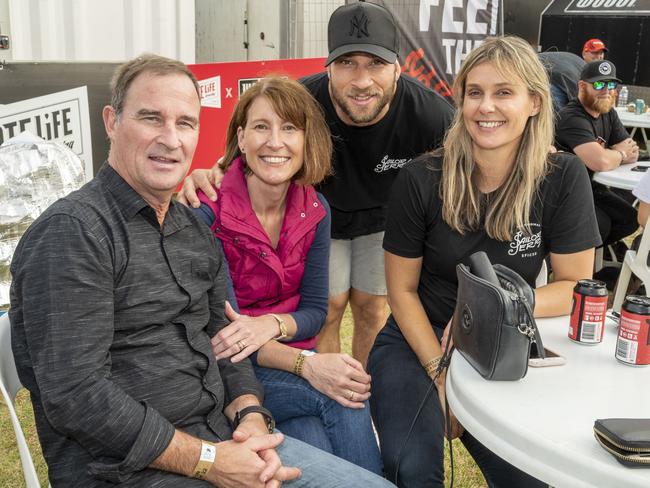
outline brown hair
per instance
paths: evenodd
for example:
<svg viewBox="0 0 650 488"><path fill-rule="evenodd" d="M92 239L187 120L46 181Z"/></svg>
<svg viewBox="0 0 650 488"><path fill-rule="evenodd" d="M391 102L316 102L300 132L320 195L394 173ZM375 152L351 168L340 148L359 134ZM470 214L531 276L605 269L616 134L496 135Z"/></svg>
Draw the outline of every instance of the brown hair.
<svg viewBox="0 0 650 488"><path fill-rule="evenodd" d="M176 60L149 53L145 53L119 66L116 70L111 81L111 104L118 118L122 111L129 87L136 78L143 73L148 72L161 76L172 74L179 74L186 75L192 82L195 88L197 95L200 101L200 91L198 82L195 76L187 67L184 63Z"/></svg>
<svg viewBox="0 0 650 488"><path fill-rule="evenodd" d="M224 171L229 167L235 158L241 155L237 132L239 127L244 128L247 123L248 111L254 100L261 96L266 97L280 118L293 124L300 129L304 130L305 140L303 160L303 167L294 175L294 180L302 184L316 184L320 182L331 173L332 142L330 132L324 118L322 108L305 88L298 82L285 77L271 76L260 80L242 94L236 105L228 126L227 132L225 153L220 166Z"/></svg>
<svg viewBox="0 0 650 488"><path fill-rule="evenodd" d="M488 38L468 55L454 81L453 91L457 109L454 119L445 137L443 165L440 188L443 220L454 230L462 234L469 230L477 230L484 214L486 232L491 238L502 241L510 240L515 232L519 230L529 234L529 216L538 187L549 168L548 152L553 139L553 119L549 80L546 72L533 49L523 39L513 36ZM467 76L472 69L485 62L491 63L508 79L521 81L528 90L529 94L538 99L540 106L539 112L527 120L511 172L486 205L481 205L481 193L477 187L473 173L476 169L472 149L472 140L463 119L463 109Z"/></svg>

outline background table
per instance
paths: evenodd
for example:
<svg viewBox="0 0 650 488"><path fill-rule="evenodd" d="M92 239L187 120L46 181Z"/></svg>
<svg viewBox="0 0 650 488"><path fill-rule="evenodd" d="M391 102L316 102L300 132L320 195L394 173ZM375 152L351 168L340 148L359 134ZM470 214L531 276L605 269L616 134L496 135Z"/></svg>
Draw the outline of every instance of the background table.
<svg viewBox="0 0 650 488"><path fill-rule="evenodd" d="M650 469L627 469L619 463L596 442L593 433L593 423L596 418L625 417L650 417L650 367L631 367L620 363L615 359L616 329L612 324L607 325L603 343L595 346L575 344L567 338L569 316L550 319L540 319L538 323L545 346L565 357L568 362L563 366L529 369L525 378L516 382L498 382L484 380L458 352L454 352L447 381L447 396L451 407L459 420L475 437L500 456L525 471L557 488L605 487L650 488Z"/></svg>
<svg viewBox="0 0 650 488"><path fill-rule="evenodd" d="M631 127L630 137L633 137L637 129L640 129L645 145L645 149L648 150L648 140L645 129L650 127L650 111L643 114L637 115L632 112L628 112L625 107L615 107L620 120L625 127Z"/></svg>
<svg viewBox="0 0 650 488"><path fill-rule="evenodd" d="M639 166L650 166L650 161L641 161L636 163L620 165L619 167L614 170L594 173L592 180L607 186L628 190L633 190L637 185L645 173L638 171L632 171L632 168Z"/></svg>

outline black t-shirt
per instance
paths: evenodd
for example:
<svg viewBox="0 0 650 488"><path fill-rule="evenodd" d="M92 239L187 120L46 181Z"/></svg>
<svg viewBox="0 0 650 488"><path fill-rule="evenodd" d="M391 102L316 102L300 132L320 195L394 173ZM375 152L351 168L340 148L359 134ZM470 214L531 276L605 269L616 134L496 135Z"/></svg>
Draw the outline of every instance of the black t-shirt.
<svg viewBox="0 0 650 488"><path fill-rule="evenodd" d="M402 257L423 258L418 294L430 321L433 325L443 329L453 314L456 298L457 280L455 267L473 253L481 250L486 252L492 262L505 265L517 272L533 287L547 253L565 254L577 252L600 245L600 241L589 180L584 166L576 156L565 153L552 154L550 168L537 193L530 219L532 235L517 231L510 242L498 241L490 238L483 229L461 235L450 228L442 219L442 203L438 193L441 173L441 159L426 154L414 160L401 171L394 183L387 213L387 221L383 246L385 250Z"/></svg>
<svg viewBox="0 0 650 488"><path fill-rule="evenodd" d="M327 73L320 73L300 80L323 107L334 141L333 175L318 186L318 190L326 197L332 209L332 238L346 239L382 231L385 225L385 209L389 196L391 186L400 168L411 159L440 145L453 114L453 109L441 96L410 77L403 75L398 80L396 93L388 112L379 122L371 126L355 127L344 124L337 115L329 94Z"/></svg>
<svg viewBox="0 0 650 488"><path fill-rule="evenodd" d="M621 122L615 109L596 118L587 113L579 100L575 100L568 103L560 113L556 126L555 144L557 148L564 151L573 152L575 147L590 142L599 142L604 148L608 148L626 139L629 135Z"/></svg>

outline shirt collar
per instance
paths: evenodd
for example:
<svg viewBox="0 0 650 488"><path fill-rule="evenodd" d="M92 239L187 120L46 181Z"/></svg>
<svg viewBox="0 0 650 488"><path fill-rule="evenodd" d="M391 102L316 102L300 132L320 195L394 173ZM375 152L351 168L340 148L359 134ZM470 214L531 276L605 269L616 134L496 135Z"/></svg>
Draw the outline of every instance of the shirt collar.
<svg viewBox="0 0 650 488"><path fill-rule="evenodd" d="M115 199L120 209L127 219L131 219L144 208L149 206L147 202L113 169L106 160L95 177L106 186Z"/></svg>
<svg viewBox="0 0 650 488"><path fill-rule="evenodd" d="M119 208L123 213L127 220L131 220L146 209L142 215L158 227L155 211L123 178L106 161L102 166L95 177L106 186L115 199ZM187 226L193 224L180 207L182 205L171 201L165 218L163 232L164 235L169 235Z"/></svg>

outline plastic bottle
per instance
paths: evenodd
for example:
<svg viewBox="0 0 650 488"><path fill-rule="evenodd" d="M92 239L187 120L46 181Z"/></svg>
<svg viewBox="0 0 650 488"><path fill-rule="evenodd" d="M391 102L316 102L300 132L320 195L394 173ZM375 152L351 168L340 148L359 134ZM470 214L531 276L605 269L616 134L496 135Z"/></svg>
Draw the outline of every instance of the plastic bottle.
<svg viewBox="0 0 650 488"><path fill-rule="evenodd" d="M618 98L618 102L617 106L620 107L626 107L628 102L628 90L626 86L623 86L620 90Z"/></svg>

